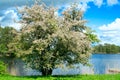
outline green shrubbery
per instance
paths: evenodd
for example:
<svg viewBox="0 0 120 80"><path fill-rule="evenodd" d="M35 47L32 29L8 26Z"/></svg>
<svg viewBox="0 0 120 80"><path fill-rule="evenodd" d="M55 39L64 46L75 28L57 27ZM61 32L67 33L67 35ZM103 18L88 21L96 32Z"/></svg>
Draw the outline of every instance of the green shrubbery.
<svg viewBox="0 0 120 80"><path fill-rule="evenodd" d="M3 63L5 62L0 61L0 74L6 74L7 73L6 69L7 69L5 64Z"/></svg>

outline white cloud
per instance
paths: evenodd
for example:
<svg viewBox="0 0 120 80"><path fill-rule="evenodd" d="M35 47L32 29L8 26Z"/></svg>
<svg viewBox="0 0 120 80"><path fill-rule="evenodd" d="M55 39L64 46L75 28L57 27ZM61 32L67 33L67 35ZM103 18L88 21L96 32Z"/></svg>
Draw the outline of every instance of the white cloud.
<svg viewBox="0 0 120 80"><path fill-rule="evenodd" d="M102 43L109 43L113 44L120 45L120 18L117 18L116 20L109 24L105 25L99 27L99 30L102 32L99 34L101 41L102 39Z"/></svg>
<svg viewBox="0 0 120 80"><path fill-rule="evenodd" d="M101 26L101 27L98 28L101 30L120 30L120 18L117 18L115 21L109 24Z"/></svg>
<svg viewBox="0 0 120 80"><path fill-rule="evenodd" d="M19 15L18 17L17 12L14 11L16 10L10 9L8 11L7 9L4 13L4 15L0 17L0 20L1 26L9 26L13 27L18 30L19 29L21 28L21 24L16 22L19 21Z"/></svg>
<svg viewBox="0 0 120 80"><path fill-rule="evenodd" d="M120 2L117 0L107 0L107 4L110 6L118 4Z"/></svg>
<svg viewBox="0 0 120 80"><path fill-rule="evenodd" d="M98 6L99 7L101 7L103 4L103 0L94 0L94 4Z"/></svg>
<svg viewBox="0 0 120 80"><path fill-rule="evenodd" d="M92 2L97 6L100 7L103 5L103 1L105 0L56 0L58 1L54 0L41 0L39 1L43 2L48 6L61 6L74 3L78 3L82 2L83 4L84 9L83 7L84 11L88 5L87 3ZM36 0L0 0L0 9L3 10L4 10L11 7L19 6L28 5L29 4L30 5L34 4L34 1ZM120 2L117 0L108 0L104 3L111 6L112 5L118 4Z"/></svg>
<svg viewBox="0 0 120 80"><path fill-rule="evenodd" d="M4 18L2 17L4 16L0 17L0 21Z"/></svg>
<svg viewBox="0 0 120 80"><path fill-rule="evenodd" d="M86 2L79 4L79 6L77 7L81 8L82 11L86 11L89 7L90 9L90 6L88 6L87 2Z"/></svg>
<svg viewBox="0 0 120 80"><path fill-rule="evenodd" d="M85 12L85 10L86 12L88 8L89 8L91 7L87 4L90 2L93 2L95 0L68 0L66 1L62 0L58 0L62 2L62 1L65 2L61 4L59 3L57 7L61 9L62 8L64 7L64 10L69 7L71 6L71 4L77 3L78 4L78 8Z"/></svg>

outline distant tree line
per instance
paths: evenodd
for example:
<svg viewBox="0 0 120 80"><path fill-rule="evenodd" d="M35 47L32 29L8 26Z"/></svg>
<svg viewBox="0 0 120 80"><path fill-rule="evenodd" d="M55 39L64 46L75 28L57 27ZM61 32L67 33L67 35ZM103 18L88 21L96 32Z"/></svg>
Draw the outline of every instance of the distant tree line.
<svg viewBox="0 0 120 80"><path fill-rule="evenodd" d="M106 43L104 44L100 44L94 47L94 51L92 52L97 53L108 53L106 54L113 53L120 53L120 46L114 45L116 44L110 44Z"/></svg>

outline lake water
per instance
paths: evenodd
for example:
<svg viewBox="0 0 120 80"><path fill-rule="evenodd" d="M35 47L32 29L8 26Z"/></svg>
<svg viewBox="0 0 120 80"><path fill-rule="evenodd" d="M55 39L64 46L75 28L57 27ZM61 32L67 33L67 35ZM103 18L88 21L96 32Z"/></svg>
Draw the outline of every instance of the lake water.
<svg viewBox="0 0 120 80"><path fill-rule="evenodd" d="M106 74L107 73L109 69L119 69L120 71L120 54L93 54L91 57L90 62L93 66L94 72L96 74Z"/></svg>
<svg viewBox="0 0 120 80"><path fill-rule="evenodd" d="M120 54L94 54L90 57L89 62L92 66L88 67L89 66L84 66L80 64L74 65L78 67L76 68L69 69L67 68L63 68L65 69L61 68L58 68L53 70L53 75L64 75L71 74L69 75L74 74L108 74L108 70L113 69L119 69L120 71ZM24 63L18 60L16 60L12 66L12 69L9 70L13 71L11 72L17 75L40 75L40 73L35 70L33 70L30 68L24 68Z"/></svg>
<svg viewBox="0 0 120 80"><path fill-rule="evenodd" d="M89 59L91 65L93 66L90 67L84 66L80 64L79 67L80 68L68 69L57 69L53 71L53 74L59 74L57 75L62 74L108 74L108 70L111 69L119 69L120 71L120 54L94 54L90 57L90 61Z"/></svg>

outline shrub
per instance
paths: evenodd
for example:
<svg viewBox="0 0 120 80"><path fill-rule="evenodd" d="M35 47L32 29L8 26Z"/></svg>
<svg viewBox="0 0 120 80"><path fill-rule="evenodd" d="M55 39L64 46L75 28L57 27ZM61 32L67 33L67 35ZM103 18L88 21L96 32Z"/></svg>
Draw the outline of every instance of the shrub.
<svg viewBox="0 0 120 80"><path fill-rule="evenodd" d="M0 61L0 74L6 74L7 72L7 70L6 72L7 68L3 61Z"/></svg>

